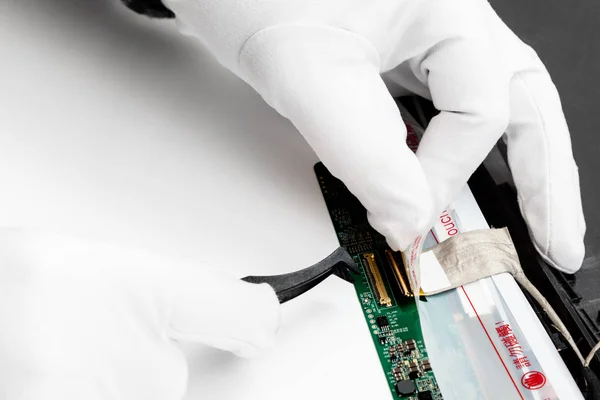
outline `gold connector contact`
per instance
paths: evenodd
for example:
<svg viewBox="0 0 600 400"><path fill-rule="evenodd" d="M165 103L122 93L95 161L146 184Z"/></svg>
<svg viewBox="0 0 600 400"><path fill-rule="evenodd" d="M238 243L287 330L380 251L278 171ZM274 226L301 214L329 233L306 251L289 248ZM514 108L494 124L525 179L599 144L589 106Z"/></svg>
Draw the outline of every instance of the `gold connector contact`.
<svg viewBox="0 0 600 400"><path fill-rule="evenodd" d="M389 307L393 304L390 297L388 294L385 284L378 266L376 262L374 253L366 253L362 255L367 267L366 271L373 290L376 297L380 305L384 305Z"/></svg>
<svg viewBox="0 0 600 400"><path fill-rule="evenodd" d="M393 272L402 293L406 297L414 297L414 295L408 284L407 285L408 277L406 276L406 272L404 268L400 268L391 250L386 250L385 252L392 267Z"/></svg>

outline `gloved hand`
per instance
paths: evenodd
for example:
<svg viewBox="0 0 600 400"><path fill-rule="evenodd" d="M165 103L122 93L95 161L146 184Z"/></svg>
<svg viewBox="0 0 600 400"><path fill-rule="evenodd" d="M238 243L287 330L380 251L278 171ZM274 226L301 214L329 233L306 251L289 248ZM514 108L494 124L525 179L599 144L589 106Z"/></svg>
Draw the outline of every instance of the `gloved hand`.
<svg viewBox="0 0 600 400"><path fill-rule="evenodd" d="M369 211L370 223L385 236L393 248L403 250L418 235L428 230L437 214L450 202L504 131L522 209L539 252L562 271L575 271L581 264L585 231L576 168L558 95L543 65L533 51L512 34L484 0L318 0L166 0L184 32L199 37L224 65L254 87L270 105L293 122L332 173L343 180ZM165 400L182 398L186 383L186 363L172 340L196 340L246 356L269 344L278 325L278 301L271 287L246 283L180 263L161 262L151 256L52 236L6 231L0 235L0 295L0 397L8 399L103 399ZM406 130L388 89L430 97L441 113L430 123L416 157L405 145Z"/></svg>
<svg viewBox="0 0 600 400"><path fill-rule="evenodd" d="M317 1L207 0L165 0L165 4L174 14L183 33L197 37L216 55L220 62L255 88L272 107L292 121L331 172L343 181L368 210L371 225L385 236L395 250L404 250L415 237L428 231L434 219L451 201L502 135L508 146L508 157L518 191L519 204L537 249L546 260L562 271L573 272L580 267L584 253L585 225L580 197L578 171L572 155L569 134L557 92L545 68L534 51L518 39L499 18L485 0L321 0ZM398 93L413 93L431 99L440 114L432 120L415 157L405 144L406 129L388 89Z"/></svg>
<svg viewBox="0 0 600 400"><path fill-rule="evenodd" d="M265 284L250 284L183 261L158 260L155 256L95 243L37 232L5 229L0 234L0 399L8 400L179 400L184 396L187 385L187 365L176 341L194 341L230 351L242 356L250 356L272 344L279 322L279 302L272 288Z"/></svg>

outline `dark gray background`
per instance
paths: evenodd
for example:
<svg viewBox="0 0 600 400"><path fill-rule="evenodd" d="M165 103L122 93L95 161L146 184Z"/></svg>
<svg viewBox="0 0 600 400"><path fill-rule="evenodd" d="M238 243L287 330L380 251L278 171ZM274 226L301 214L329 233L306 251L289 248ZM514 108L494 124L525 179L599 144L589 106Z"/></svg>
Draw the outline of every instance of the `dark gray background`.
<svg viewBox="0 0 600 400"><path fill-rule="evenodd" d="M491 0L491 4L509 27L537 51L550 73L560 93L565 114L571 131L574 154L579 167L584 210L587 224L586 247L586 257L578 281L587 280L582 278L598 274L591 272L600 270L600 179L600 121L597 117L600 113L600 2L593 0L585 0L572 2L557 0ZM600 286L598 281L587 282L595 286Z"/></svg>

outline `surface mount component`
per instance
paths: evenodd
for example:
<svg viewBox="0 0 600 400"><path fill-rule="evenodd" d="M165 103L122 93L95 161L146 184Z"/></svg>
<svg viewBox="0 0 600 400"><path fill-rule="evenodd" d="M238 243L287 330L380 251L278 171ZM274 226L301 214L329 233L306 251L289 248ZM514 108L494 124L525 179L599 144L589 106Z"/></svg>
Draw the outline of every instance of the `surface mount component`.
<svg viewBox="0 0 600 400"><path fill-rule="evenodd" d="M426 391L418 393L418 400L432 400L434 399L432 394L431 391Z"/></svg>
<svg viewBox="0 0 600 400"><path fill-rule="evenodd" d="M380 316L376 318L376 323L378 327L382 329L389 328L389 322L386 316Z"/></svg>
<svg viewBox="0 0 600 400"><path fill-rule="evenodd" d="M395 384L395 388L397 395L402 396L407 396L412 394L416 392L416 386L413 380L401 380L403 381L399 381Z"/></svg>

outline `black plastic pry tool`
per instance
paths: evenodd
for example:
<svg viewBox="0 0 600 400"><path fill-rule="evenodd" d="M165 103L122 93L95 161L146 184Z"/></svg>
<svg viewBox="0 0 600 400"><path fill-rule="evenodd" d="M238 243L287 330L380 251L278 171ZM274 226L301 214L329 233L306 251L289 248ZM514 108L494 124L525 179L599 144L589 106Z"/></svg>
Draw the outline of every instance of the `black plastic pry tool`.
<svg viewBox="0 0 600 400"><path fill-rule="evenodd" d="M266 276L249 276L241 279L244 281L257 284L266 283L273 287L278 297L280 303L284 303L301 295L314 287L331 275L335 275L351 283L354 282L353 274L360 273L353 259L345 249L340 247L327 257L321 261L307 268L294 272L280 275Z"/></svg>

